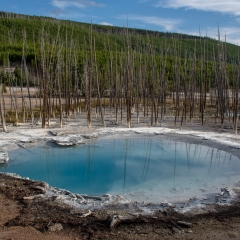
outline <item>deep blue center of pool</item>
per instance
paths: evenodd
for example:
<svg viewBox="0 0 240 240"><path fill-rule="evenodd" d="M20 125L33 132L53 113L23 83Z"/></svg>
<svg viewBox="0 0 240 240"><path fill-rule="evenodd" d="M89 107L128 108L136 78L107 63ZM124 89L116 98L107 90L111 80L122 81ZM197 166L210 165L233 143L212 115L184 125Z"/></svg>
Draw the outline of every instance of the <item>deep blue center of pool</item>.
<svg viewBox="0 0 240 240"><path fill-rule="evenodd" d="M196 194L211 191L228 184L231 184L238 179L240 168L240 160L226 152L204 146L166 140L146 139L136 138L124 139L121 138L117 139L100 139L93 142L75 147L60 147L50 146L29 148L29 150L21 149L9 152L10 159L8 165L0 165L1 171L6 172L16 173L23 177L28 177L35 180L41 180L47 182L53 186L69 190L75 193L83 193L93 195L98 195L106 193L125 195L134 199L149 200L155 201L173 197L181 199L183 194Z"/></svg>

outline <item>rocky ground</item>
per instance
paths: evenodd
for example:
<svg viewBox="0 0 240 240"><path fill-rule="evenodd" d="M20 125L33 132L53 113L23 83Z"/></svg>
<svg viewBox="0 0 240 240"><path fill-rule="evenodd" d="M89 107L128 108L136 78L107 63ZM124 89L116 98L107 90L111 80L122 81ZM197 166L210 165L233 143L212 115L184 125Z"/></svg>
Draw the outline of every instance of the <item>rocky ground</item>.
<svg viewBox="0 0 240 240"><path fill-rule="evenodd" d="M240 239L240 197L237 197L231 205L225 205L213 204L204 211L197 212L189 211L183 214L173 208L175 207L168 206L151 214L141 213L119 208L113 205L108 207L89 212L88 209L77 210L53 197L49 197L48 199L39 197L31 199L31 196L37 196L43 193L44 183L8 176L4 174L0 174L0 239L13 239L17 240L26 239L170 239ZM145 123L141 125L133 124L134 128L129 130L123 125L116 125L111 121L106 118L107 128L100 128L101 124L101 120L95 120L91 129L84 127L86 125L85 116L81 119L77 116L73 116L71 120L65 124L63 129L57 129L57 122L53 122L50 127L44 130L40 126L32 126L30 123L22 124L18 127L8 126L9 133L0 133L0 149L6 151L21 146L26 148L30 144L50 141L52 139L64 141L68 139L68 135L86 134L100 132L106 134L110 134L130 131L138 134L143 132L145 137L151 137L151 134L168 134L169 138L181 141L193 142L218 148L240 157L240 137L234 135L231 127L227 126L223 129L215 124L207 124L203 127L196 121L195 123L191 122L185 123L182 130L176 129L173 124L173 118L169 117L159 127L149 127L149 123ZM55 133L61 133L57 136L54 136Z"/></svg>
<svg viewBox="0 0 240 240"><path fill-rule="evenodd" d="M38 199L29 200L25 198L42 193L41 188L44 184L41 182L36 182L24 179L18 179L1 174L0 179L0 239L16 239L20 240L25 239L170 239L240 239L240 205L239 200L230 206L214 206L210 212L195 215L190 213L182 214L175 212L173 208L167 207L163 211L159 211L150 216L129 214L125 211L111 208L103 210L94 211L88 216L84 216L89 211L83 210L74 212L72 208L53 199L46 200ZM119 216L124 214L127 219L111 227L112 216Z"/></svg>

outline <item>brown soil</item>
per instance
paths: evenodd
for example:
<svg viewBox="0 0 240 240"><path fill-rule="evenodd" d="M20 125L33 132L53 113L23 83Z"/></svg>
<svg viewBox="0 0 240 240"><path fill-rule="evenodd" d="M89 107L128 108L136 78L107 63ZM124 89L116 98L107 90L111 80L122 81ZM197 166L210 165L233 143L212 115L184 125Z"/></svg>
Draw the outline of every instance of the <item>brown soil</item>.
<svg viewBox="0 0 240 240"><path fill-rule="evenodd" d="M38 199L32 200L24 200L23 197L40 194L41 190L35 189L36 185L41 185L41 182L36 182L24 179L18 179L2 174L0 176L0 239L8 240L11 239L17 240L28 239L59 239L141 239L231 239L240 239L240 201L230 206L215 206L213 211L207 213L195 215L189 213L183 214L176 213L172 208L167 208L163 211L160 211L151 216L140 216L135 222L119 224L111 230L110 225L110 218L118 210L102 210L94 211L89 217L80 217L84 212L73 212L69 207L51 199L47 200ZM50 227L56 223L60 223L64 229L60 231L50 231ZM183 226L177 222L181 220L192 224L190 227Z"/></svg>

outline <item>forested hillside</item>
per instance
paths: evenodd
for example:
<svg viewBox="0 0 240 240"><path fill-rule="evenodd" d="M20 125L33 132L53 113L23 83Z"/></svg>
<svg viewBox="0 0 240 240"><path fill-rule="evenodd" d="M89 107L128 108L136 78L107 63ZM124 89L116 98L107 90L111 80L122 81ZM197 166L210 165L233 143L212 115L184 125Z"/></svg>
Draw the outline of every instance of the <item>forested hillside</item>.
<svg viewBox="0 0 240 240"><path fill-rule="evenodd" d="M136 111L138 122L141 112L145 118L150 111L151 126L163 120L167 110L167 97L171 97L172 108L175 116L175 124L181 117L181 127L185 119L200 116L202 124L207 113L207 107L212 105L215 119L219 119L223 127L226 114L233 116L231 120L235 129L237 129L239 74L239 47L226 42L225 37L218 34L218 40L214 40L207 37L191 36L183 34L158 32L134 29L95 25L55 19L46 17L28 16L10 13L0 12L0 57L1 83L5 86L16 87L33 86L39 89L40 105L40 114L45 128L45 121L55 111L60 114L60 124L61 126L63 111L68 117L72 111L78 111L83 99L88 118L88 127L91 123L92 98L97 98L95 104L101 114L101 118L104 126L104 115L102 111L102 99L108 98L109 106L114 108L116 123L123 120L124 110L127 117L127 126L130 127L132 111ZM16 121L19 121L19 111L29 111L29 116L34 120L34 112L30 103L28 110L16 103L11 111L16 111ZM60 98L57 103L51 99Z"/></svg>
<svg viewBox="0 0 240 240"><path fill-rule="evenodd" d="M22 55L23 41L26 45L27 49L25 52L27 62L30 63L35 59L35 54L40 55L41 38L45 37L48 43L52 44L58 38L58 44L66 44L66 47L71 47L69 43L74 42L75 50L78 50L80 54L89 46L89 24L44 17L30 16L11 13L0 12L0 32L1 54L0 61L3 64L7 54L11 61L22 61ZM144 53L150 46L157 54L161 54L168 50L168 55L176 55L175 47L179 48L179 54L184 58L187 52L192 52L196 51L197 58L201 57L204 48L206 56L212 59L213 55L217 56L218 48L218 42L206 37L192 36L184 34L157 32L137 29L128 29L128 33L131 50ZM125 28L96 25L92 25L93 37L95 41L95 50L105 52L106 50L115 51L126 51L126 35L127 29ZM238 47L232 44L227 43L225 47L228 61L233 57L238 57ZM220 36L222 41L226 36Z"/></svg>

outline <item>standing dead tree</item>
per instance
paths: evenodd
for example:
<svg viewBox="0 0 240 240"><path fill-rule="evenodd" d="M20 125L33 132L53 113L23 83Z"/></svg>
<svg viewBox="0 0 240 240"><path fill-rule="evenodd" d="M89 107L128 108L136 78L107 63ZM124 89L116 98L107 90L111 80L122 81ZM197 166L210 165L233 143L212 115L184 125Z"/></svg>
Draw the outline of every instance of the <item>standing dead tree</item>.
<svg viewBox="0 0 240 240"><path fill-rule="evenodd" d="M3 86L1 82L0 89L0 114L2 126L4 132L7 132L7 128L6 126L4 114L3 101ZM2 78L1 81L2 83Z"/></svg>
<svg viewBox="0 0 240 240"><path fill-rule="evenodd" d="M91 23L89 31L89 55L88 72L88 81L87 98L87 125L89 129L91 126L91 119L92 101L92 72L93 68L92 47L92 23Z"/></svg>
<svg viewBox="0 0 240 240"><path fill-rule="evenodd" d="M126 80L127 78L126 91L126 96L127 114L127 127L130 128L131 126L131 93L131 79L132 73L131 75L132 67L131 62L130 45L130 41L128 29L127 27L126 32L127 50L127 64L126 69L127 73Z"/></svg>

